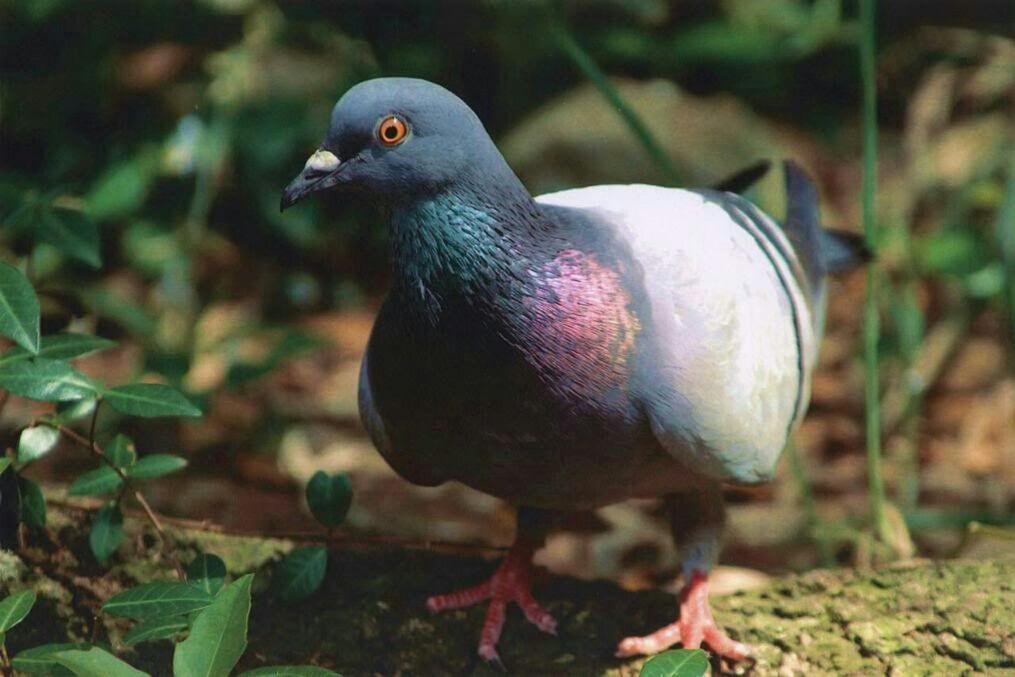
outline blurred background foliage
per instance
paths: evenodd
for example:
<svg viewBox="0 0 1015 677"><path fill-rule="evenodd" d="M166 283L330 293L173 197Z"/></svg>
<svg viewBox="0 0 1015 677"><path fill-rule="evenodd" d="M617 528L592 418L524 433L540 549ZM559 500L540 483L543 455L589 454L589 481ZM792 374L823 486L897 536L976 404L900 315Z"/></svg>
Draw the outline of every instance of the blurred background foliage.
<svg viewBox="0 0 1015 677"><path fill-rule="evenodd" d="M161 510L250 530L298 529L310 523L298 489L318 468L351 474L357 493L349 528L411 537L507 542L511 519L495 501L458 487L414 489L391 475L360 433L354 408L358 360L387 277L386 234L380 214L354 197L324 197L280 215L279 193L324 136L331 106L352 83L379 75L416 76L443 83L472 105L533 193L608 181L706 185L760 158L796 157L819 180L829 224L859 230L861 126L855 3L837 0L606 0L583 2L372 2L236 0L0 0L0 257L28 272L43 300L44 332L69 328L119 339L125 346L81 361L84 372L163 380L183 388L205 406L206 421L128 431L147 449L170 450L192 459L185 477L153 498ZM963 529L972 521L1005 524L1015 520L1015 281L1015 9L1009 0L881 2L877 89L880 109L879 263L886 277L881 348L886 481L893 507L889 549L897 555L918 551L936 555L976 551ZM857 530L865 505L861 370L857 361L862 275L836 282L811 413L777 482L765 490L734 494L731 562L773 572L888 557ZM619 576L635 588L668 571L673 561L652 507L637 504L610 508L553 540L544 560L574 573ZM68 452L32 469L56 497L78 460ZM0 422L5 438L36 411L33 404L11 401ZM767 178L751 196L780 214L781 180ZM25 232L48 223L40 245Z"/></svg>

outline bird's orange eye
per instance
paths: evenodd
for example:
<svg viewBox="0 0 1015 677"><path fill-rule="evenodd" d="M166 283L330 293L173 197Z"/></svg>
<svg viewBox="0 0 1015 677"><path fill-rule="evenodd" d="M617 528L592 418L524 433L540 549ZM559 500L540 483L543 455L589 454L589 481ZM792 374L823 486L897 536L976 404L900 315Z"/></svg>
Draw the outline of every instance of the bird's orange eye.
<svg viewBox="0 0 1015 677"><path fill-rule="evenodd" d="M390 146L394 146L404 140L407 134L408 130L407 126L403 120L396 116L392 115L385 118L381 121L378 127L377 134L380 141L384 144Z"/></svg>

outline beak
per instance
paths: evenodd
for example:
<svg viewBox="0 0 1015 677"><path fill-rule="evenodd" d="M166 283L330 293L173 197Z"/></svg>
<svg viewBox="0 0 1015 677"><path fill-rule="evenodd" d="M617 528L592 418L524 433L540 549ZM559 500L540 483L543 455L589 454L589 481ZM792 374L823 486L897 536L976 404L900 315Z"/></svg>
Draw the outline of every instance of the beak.
<svg viewBox="0 0 1015 677"><path fill-rule="evenodd" d="M324 149L318 149L307 161L301 173L287 186L282 195L280 206L280 211L284 211L311 193L320 191L335 185L339 180L338 175L344 165L334 153Z"/></svg>

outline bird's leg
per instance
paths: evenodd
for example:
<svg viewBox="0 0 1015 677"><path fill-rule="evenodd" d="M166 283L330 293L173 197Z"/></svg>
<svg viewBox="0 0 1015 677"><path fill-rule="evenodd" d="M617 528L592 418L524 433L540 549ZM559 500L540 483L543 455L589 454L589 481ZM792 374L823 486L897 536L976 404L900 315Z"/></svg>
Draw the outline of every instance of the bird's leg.
<svg viewBox="0 0 1015 677"><path fill-rule="evenodd" d="M721 492L718 486L712 485L699 493L670 495L666 498L674 537L683 558L682 570L685 584L679 595L679 615L676 621L649 635L623 639L618 646L616 656L622 657L657 653L679 642L686 648L699 648L704 643L717 655L734 660L742 660L750 655L749 646L730 638L715 622L709 605L707 576L718 557L725 518Z"/></svg>
<svg viewBox="0 0 1015 677"><path fill-rule="evenodd" d="M427 608L432 612L437 612L468 607L490 599L486 615L480 634L478 653L484 660L500 663L496 648L504 626L507 606L511 601L517 603L527 619L542 631L556 635L556 620L541 607L531 594L532 557L535 551L543 545L551 515L542 511L520 508L515 542L490 579L476 586L442 595L431 596L427 601Z"/></svg>

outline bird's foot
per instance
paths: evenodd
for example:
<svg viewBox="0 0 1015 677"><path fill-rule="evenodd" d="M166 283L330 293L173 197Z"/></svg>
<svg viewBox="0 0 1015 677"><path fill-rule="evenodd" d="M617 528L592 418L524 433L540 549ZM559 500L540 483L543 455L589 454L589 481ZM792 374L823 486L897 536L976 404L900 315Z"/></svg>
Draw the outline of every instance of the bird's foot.
<svg viewBox="0 0 1015 677"><path fill-rule="evenodd" d="M695 649L704 643L718 656L738 661L748 658L751 652L747 645L730 638L714 621L708 600L707 575L703 572L695 570L680 594L679 620L647 636L626 638L619 643L616 653L618 657L655 654L679 642L686 648Z"/></svg>
<svg viewBox="0 0 1015 677"><path fill-rule="evenodd" d="M507 605L511 602L517 603L527 619L543 632L556 635L556 620L540 606L531 593L531 558L534 550L531 546L516 542L504 560L489 580L476 586L447 594L433 596L428 599L426 604L431 613L468 607L490 599L480 636L478 654L486 661L501 664L496 648L504 627Z"/></svg>

